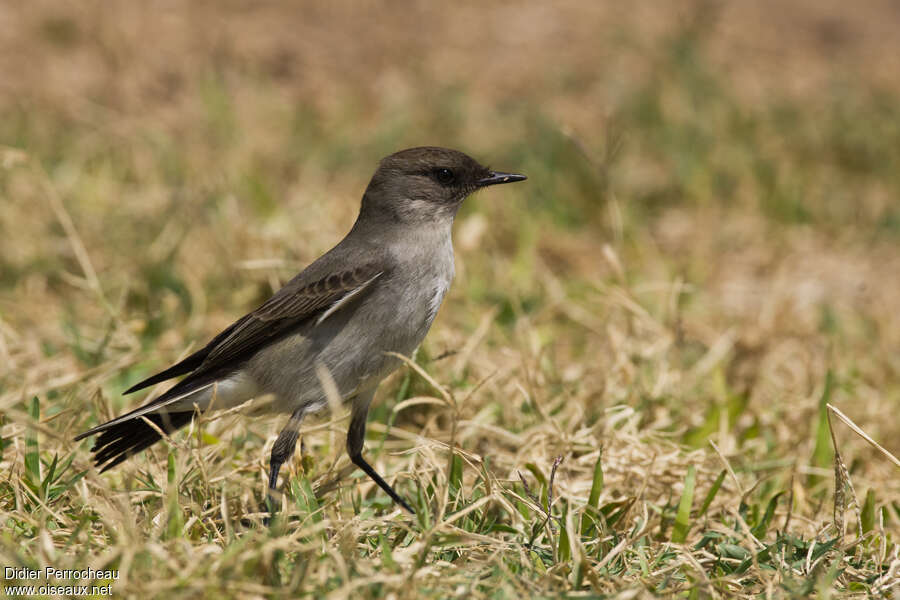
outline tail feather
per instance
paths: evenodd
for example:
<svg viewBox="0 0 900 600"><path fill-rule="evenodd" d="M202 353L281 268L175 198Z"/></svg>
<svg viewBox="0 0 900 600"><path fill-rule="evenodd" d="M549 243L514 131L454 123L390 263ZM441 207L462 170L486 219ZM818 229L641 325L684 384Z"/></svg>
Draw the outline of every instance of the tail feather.
<svg viewBox="0 0 900 600"><path fill-rule="evenodd" d="M147 419L167 434L175 431L188 424L193 416L193 410L183 412L148 414L110 426L101 433L91 450L94 454L95 463L102 473L119 464L130 457L154 444L162 438L159 432L143 420Z"/></svg>
<svg viewBox="0 0 900 600"><path fill-rule="evenodd" d="M169 368L150 377L143 380L126 390L123 395L129 394L151 386L157 383L171 379L175 377L189 373L200 366L205 356L204 352L209 353L204 349L195 353Z"/></svg>
<svg viewBox="0 0 900 600"><path fill-rule="evenodd" d="M190 422L196 408L207 409L211 397L217 392L216 382L222 378L223 391L230 390L235 393L253 395L246 385L236 385L220 373L215 372L199 377L191 375L178 383L161 396L130 412L94 427L75 436L75 441L94 435L98 435L92 450L95 464L103 473L160 440L162 436L145 419L167 434L174 432Z"/></svg>
<svg viewBox="0 0 900 600"><path fill-rule="evenodd" d="M205 346L179 362L163 371L141 381L126 390L124 394L129 394L151 386L157 383L196 371L201 368L206 358L219 343L230 335L237 328L250 318L248 314L221 332ZM193 374L199 375L199 371Z"/></svg>

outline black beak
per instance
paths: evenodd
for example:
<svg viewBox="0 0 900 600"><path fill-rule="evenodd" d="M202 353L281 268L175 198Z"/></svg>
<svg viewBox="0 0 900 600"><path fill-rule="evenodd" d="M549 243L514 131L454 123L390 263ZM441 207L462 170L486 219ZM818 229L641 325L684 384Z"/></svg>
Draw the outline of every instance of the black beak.
<svg viewBox="0 0 900 600"><path fill-rule="evenodd" d="M525 175L491 171L488 176L477 181L477 187L484 187L492 185L516 182L528 179Z"/></svg>

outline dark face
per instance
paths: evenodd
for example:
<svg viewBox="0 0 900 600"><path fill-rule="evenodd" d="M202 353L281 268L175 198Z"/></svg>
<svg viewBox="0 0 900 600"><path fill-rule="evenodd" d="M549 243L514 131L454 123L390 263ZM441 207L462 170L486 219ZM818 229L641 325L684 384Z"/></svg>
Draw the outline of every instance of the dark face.
<svg viewBox="0 0 900 600"><path fill-rule="evenodd" d="M434 147L420 147L401 151L391 155L382 160L366 191L363 201L363 211L375 211L390 218L407 222L452 219L464 199L474 191L490 185L524 180L526 176L493 172L463 153L453 150Z"/></svg>

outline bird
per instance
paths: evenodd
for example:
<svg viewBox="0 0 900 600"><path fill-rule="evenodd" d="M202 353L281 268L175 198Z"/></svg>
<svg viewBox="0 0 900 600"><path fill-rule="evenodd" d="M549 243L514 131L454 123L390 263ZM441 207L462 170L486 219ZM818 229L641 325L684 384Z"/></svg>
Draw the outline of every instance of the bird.
<svg viewBox="0 0 900 600"><path fill-rule="evenodd" d="M368 475L397 504L413 515L415 510L363 459L367 415L379 382L403 363L400 356L410 356L424 339L455 276L451 226L464 199L481 188L526 180L526 175L491 170L460 151L437 147L414 147L383 157L362 196L358 218L340 243L307 266L256 309L241 317L200 349L170 367L128 388L126 395L177 377L184 377L158 397L132 411L77 435L75 441L99 434L90 452L101 473L119 464L192 421L195 411L229 409L256 397L269 397L268 411L290 415L271 448L267 493L275 495L280 467L293 456L303 418L329 409L329 380L351 412L345 447L351 462Z"/></svg>

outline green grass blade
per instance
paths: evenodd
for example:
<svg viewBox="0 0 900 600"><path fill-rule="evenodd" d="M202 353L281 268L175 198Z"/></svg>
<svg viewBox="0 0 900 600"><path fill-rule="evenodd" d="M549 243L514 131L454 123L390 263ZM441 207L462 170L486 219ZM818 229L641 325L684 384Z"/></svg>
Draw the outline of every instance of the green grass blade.
<svg viewBox="0 0 900 600"><path fill-rule="evenodd" d="M562 503L562 513L560 521L562 525L559 530L559 534L557 550L558 562L562 564L569 562L571 558L571 550L568 531L564 525L566 521L567 505L566 503Z"/></svg>
<svg viewBox="0 0 900 600"><path fill-rule="evenodd" d="M767 505L765 512L760 521L751 531L757 539L762 539L765 535L772 520L773 519L778 500L784 493L783 491L776 494L772 497Z"/></svg>
<svg viewBox="0 0 900 600"><path fill-rule="evenodd" d="M591 491L590 489L588 504L594 508L599 508L599 498L604 485L604 480L602 464L602 449L594 466Z"/></svg>
<svg viewBox="0 0 900 600"><path fill-rule="evenodd" d="M456 452L452 452L450 460L449 479L449 484L451 487L451 493L460 491L462 487L463 463L461 457Z"/></svg>
<svg viewBox="0 0 900 600"><path fill-rule="evenodd" d="M715 497L722 485L726 476L727 471L724 468L719 474L706 496L698 513L698 518L704 516L711 505Z"/></svg>
<svg viewBox="0 0 900 600"><path fill-rule="evenodd" d="M684 489L679 504L671 539L675 543L684 543L690 528L690 513L693 500L695 483L695 467L692 465L688 467L684 485Z"/></svg>
<svg viewBox="0 0 900 600"><path fill-rule="evenodd" d="M599 509L599 500L604 484L604 480L602 464L602 448L594 465L592 483L587 506L587 510L583 513L581 523L581 536L587 536L591 526L596 522L592 513Z"/></svg>
<svg viewBox="0 0 900 600"><path fill-rule="evenodd" d="M40 475L41 469L39 454L38 433L36 427L28 427L25 442L26 450L24 458L25 473L31 486L36 489L42 480ZM29 413L32 420L36 425L40 420L40 409L39 400L36 395L32 400L29 409Z"/></svg>
<svg viewBox="0 0 900 600"><path fill-rule="evenodd" d="M833 462L833 451L827 413L827 405L831 400L835 384L834 372L829 369L826 373L824 388L819 403L818 417L815 434L816 438L812 459L812 464L817 467L831 470ZM811 475L808 482L813 485L823 480L821 476Z"/></svg>
<svg viewBox="0 0 900 600"><path fill-rule="evenodd" d="M4 453L5 449L12 444L12 439L7 437L2 437L2 432L7 421L7 420L3 414L0 414L0 456Z"/></svg>
<svg viewBox="0 0 900 600"><path fill-rule="evenodd" d="M58 463L58 454L55 453L46 474L41 481L41 498L45 500L48 496L48 490L54 479Z"/></svg>
<svg viewBox="0 0 900 600"><path fill-rule="evenodd" d="M181 536L184 525L184 518L181 506L179 502L179 496L177 486L176 465L175 454L170 447L167 459L167 476L168 480L167 501L167 506L168 512L166 524L165 539L173 539Z"/></svg>
<svg viewBox="0 0 900 600"><path fill-rule="evenodd" d="M868 489L861 512L861 527L863 534L865 534L873 530L875 523L876 504L875 499L875 494L873 489Z"/></svg>
<svg viewBox="0 0 900 600"><path fill-rule="evenodd" d="M313 522L317 523L321 522L323 518L318 499L316 497L309 478L305 475L301 475L292 481L291 486L296 503L298 507L304 515L310 515Z"/></svg>

